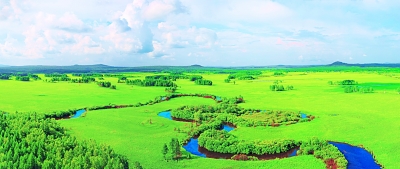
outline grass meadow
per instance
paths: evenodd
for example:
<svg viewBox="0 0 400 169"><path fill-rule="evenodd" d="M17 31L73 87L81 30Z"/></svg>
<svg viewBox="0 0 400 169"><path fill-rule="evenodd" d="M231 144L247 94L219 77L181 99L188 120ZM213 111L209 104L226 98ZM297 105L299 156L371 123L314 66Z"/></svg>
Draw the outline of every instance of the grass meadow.
<svg viewBox="0 0 400 169"><path fill-rule="evenodd" d="M313 137L356 145L362 145L367 149L373 152L377 161L386 168L395 168L400 166L400 151L397 147L400 141L400 95L396 90L400 85L400 79L369 72L323 72L315 73L291 72L284 76L272 76L273 72L265 72L256 80L239 80L229 83L223 82L229 74L201 74L203 78L214 81L212 86L205 86L197 85L188 80L177 80L178 93L206 93L224 97L233 97L243 95L245 102L238 105L242 107L270 110L286 110L297 111L316 116L311 122L301 123L293 125L276 127L240 127L230 132L243 140L264 140L280 138L285 139L306 140ZM173 121L157 116L159 112L185 105L216 104L213 100L193 97L181 97L153 105L131 108L88 111L86 117L57 121L63 126L74 136L81 140L93 139L100 143L110 145L116 152L127 156L131 164L135 161L139 161L144 168L279 168L325 168L325 163L311 155L264 161L238 161L219 159L198 158L186 159L176 162L167 162L163 159L161 151L163 144L168 142L172 137L183 137L183 133L177 133L174 128L183 126L184 122ZM164 87L150 87L130 86L123 83L117 84L117 78L105 77L105 80L110 81L118 86L116 90L98 87L94 83L88 84L66 83L68 82L49 83L41 81L22 82L11 80L0 80L0 110L11 112L46 112L99 105L116 104L134 104L138 102L145 102L161 95L165 95ZM372 87L375 93L345 93L342 86L328 84L328 81L338 81L347 79L357 80L360 86ZM282 80L283 85L294 85L294 90L280 92L272 91L268 88L276 80ZM140 79L152 73L129 73L125 73Z"/></svg>

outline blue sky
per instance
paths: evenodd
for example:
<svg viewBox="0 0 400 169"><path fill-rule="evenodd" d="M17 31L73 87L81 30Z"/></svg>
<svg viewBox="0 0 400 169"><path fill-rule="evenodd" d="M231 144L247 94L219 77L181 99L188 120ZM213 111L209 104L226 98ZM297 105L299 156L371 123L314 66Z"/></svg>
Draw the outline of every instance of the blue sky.
<svg viewBox="0 0 400 169"><path fill-rule="evenodd" d="M200 64L207 66L222 66L277 65L281 64L300 65L328 64L337 61L352 63L400 63L400 1L392 0L343 0L337 1L307 0L303 1L287 0L181 0L71 0L67 1L51 0L0 0L0 64L7 65L62 65L85 64L105 64L117 66L178 65Z"/></svg>

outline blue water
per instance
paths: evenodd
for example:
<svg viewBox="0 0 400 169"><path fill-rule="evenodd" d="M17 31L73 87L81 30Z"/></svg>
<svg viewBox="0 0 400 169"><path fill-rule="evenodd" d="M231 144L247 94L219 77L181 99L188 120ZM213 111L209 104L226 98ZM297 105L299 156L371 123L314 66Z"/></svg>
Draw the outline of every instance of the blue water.
<svg viewBox="0 0 400 169"><path fill-rule="evenodd" d="M158 115L165 118L172 120L171 113L170 111L163 111L165 112L160 112Z"/></svg>
<svg viewBox="0 0 400 169"><path fill-rule="evenodd" d="M189 142L185 145L183 147L184 149L192 154L202 157L206 157L206 155L198 151L199 146L198 143L198 139L192 138L191 138ZM222 131L223 130L224 130L228 132L233 130L234 128L227 125L223 125Z"/></svg>
<svg viewBox="0 0 400 169"><path fill-rule="evenodd" d="M81 116L85 111L83 108L82 110L80 110L76 111L75 115L72 117L70 118L77 118Z"/></svg>
<svg viewBox="0 0 400 169"><path fill-rule="evenodd" d="M198 139L191 138L189 142L185 145L183 147L184 149L192 154L202 157L206 157L206 155L198 151Z"/></svg>
<svg viewBox="0 0 400 169"><path fill-rule="evenodd" d="M374 161L373 157L369 152L362 148L342 143L338 143L330 142L329 143L335 146L339 149L341 153L343 153L348 163L347 169L380 169L380 166Z"/></svg>
<svg viewBox="0 0 400 169"><path fill-rule="evenodd" d="M162 97L161 99L163 102L166 98L167 97Z"/></svg>
<svg viewBox="0 0 400 169"><path fill-rule="evenodd" d="M216 101L222 101L221 97L217 96L216 97Z"/></svg>
<svg viewBox="0 0 400 169"><path fill-rule="evenodd" d="M300 113L302 119L303 117L303 119L308 117L307 116L307 115L303 113Z"/></svg>
<svg viewBox="0 0 400 169"><path fill-rule="evenodd" d="M222 131L223 130L224 130L228 132L232 131L232 130L235 128L227 125L223 125Z"/></svg>
<svg viewBox="0 0 400 169"><path fill-rule="evenodd" d="M296 149L288 156L291 157L296 156L298 149Z"/></svg>

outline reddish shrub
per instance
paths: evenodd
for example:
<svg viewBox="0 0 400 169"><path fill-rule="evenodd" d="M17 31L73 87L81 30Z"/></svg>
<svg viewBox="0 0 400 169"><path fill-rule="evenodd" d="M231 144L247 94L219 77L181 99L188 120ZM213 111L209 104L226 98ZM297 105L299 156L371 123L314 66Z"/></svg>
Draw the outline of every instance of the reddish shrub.
<svg viewBox="0 0 400 169"><path fill-rule="evenodd" d="M337 169L338 167L336 163L333 159L329 159L325 161L326 167L328 169Z"/></svg>

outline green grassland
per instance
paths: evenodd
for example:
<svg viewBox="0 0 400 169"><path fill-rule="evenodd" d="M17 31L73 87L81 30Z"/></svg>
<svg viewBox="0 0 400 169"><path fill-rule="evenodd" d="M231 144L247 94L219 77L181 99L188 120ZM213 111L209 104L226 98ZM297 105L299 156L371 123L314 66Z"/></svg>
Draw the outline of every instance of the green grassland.
<svg viewBox="0 0 400 169"><path fill-rule="evenodd" d="M280 138L285 139L306 140L313 137L363 146L374 153L376 160L387 168L395 168L400 165L400 159L397 155L400 151L397 147L400 140L400 96L396 90L400 85L400 79L375 73L365 72L321 72L317 73L291 72L284 76L273 76L273 72L266 71L258 78L254 80L235 80L235 84L223 82L229 74L201 74L203 78L214 81L212 86L197 85L186 79L181 79L174 82L179 86L177 93L206 93L223 97L234 97L240 95L244 97L245 102L238 105L242 107L269 110L283 110L300 111L317 117L310 122L300 123L288 126L272 127L240 127L230 132L244 140L266 140ZM218 159L196 158L182 160L178 162L166 162L163 158L161 152L162 146L174 137L184 137L183 133L177 133L174 128L183 127L185 123L173 121L157 116L158 112L186 105L216 104L213 100L193 97L183 97L153 105L131 108L88 111L86 117L58 121L73 135L82 140L91 139L110 145L116 152L127 156L130 162L139 161L144 168L324 168L325 164L311 155L264 161L238 161ZM86 84L80 84L63 82L51 83L40 81L23 82L11 80L0 80L0 110L12 112L46 112L99 105L116 104L133 104L150 100L157 96L166 94L163 87L150 87L130 86L123 83L117 84L117 78L106 77L105 80L110 81L118 86L116 90L98 87L94 83ZM360 86L374 87L374 93L344 93L343 86L333 85L328 85L327 81L338 81L346 79L352 79L357 81ZM282 85L294 85L294 90L280 92L272 91L268 88L276 80L282 80ZM126 73L142 78L152 73Z"/></svg>

